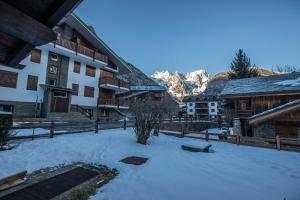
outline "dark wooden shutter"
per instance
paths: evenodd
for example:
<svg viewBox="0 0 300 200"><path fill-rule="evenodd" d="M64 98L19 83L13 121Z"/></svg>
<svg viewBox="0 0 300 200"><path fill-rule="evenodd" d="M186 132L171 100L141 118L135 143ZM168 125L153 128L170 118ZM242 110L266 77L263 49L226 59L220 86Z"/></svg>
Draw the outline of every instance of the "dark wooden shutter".
<svg viewBox="0 0 300 200"><path fill-rule="evenodd" d="M72 95L77 96L78 96L79 88L79 84L74 84L73 82L72 87Z"/></svg>
<svg viewBox="0 0 300 200"><path fill-rule="evenodd" d="M32 50L31 55L31 59L30 59L32 62L39 63L41 62L41 50L37 49L33 49L35 50Z"/></svg>
<svg viewBox="0 0 300 200"><path fill-rule="evenodd" d="M80 73L80 71L81 63L76 61L74 63L74 70L72 70L76 73Z"/></svg>
<svg viewBox="0 0 300 200"><path fill-rule="evenodd" d="M94 87L86 86L84 88L84 95L85 97L89 97L93 98L94 96Z"/></svg>
<svg viewBox="0 0 300 200"><path fill-rule="evenodd" d="M0 70L0 85L1 87L5 87L16 88L17 84L18 74L19 73L13 72L2 70Z"/></svg>
<svg viewBox="0 0 300 200"><path fill-rule="evenodd" d="M88 76L95 77L96 72L96 68L88 65L86 65L86 75Z"/></svg>
<svg viewBox="0 0 300 200"><path fill-rule="evenodd" d="M27 90L31 90L35 91L37 90L38 80L38 76L28 75L27 84Z"/></svg>

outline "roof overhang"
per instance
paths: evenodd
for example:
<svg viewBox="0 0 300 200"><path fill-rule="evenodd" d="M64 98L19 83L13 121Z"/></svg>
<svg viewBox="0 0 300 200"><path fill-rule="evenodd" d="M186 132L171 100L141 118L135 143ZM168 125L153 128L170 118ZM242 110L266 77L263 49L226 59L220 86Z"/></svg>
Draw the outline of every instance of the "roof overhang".
<svg viewBox="0 0 300 200"><path fill-rule="evenodd" d="M300 110L300 100L296 100L292 102L290 102L288 103L274 108L258 114L253 116L249 118L249 124L252 125L258 124L268 120L272 119L281 115Z"/></svg>
<svg viewBox="0 0 300 200"><path fill-rule="evenodd" d="M256 93L252 93L238 94L221 94L220 97L223 98L235 98L252 97L269 96L278 96L295 95L300 95L300 90L298 91L280 91L276 92L262 93L264 92L258 93L260 92Z"/></svg>
<svg viewBox="0 0 300 200"><path fill-rule="evenodd" d="M41 1L31 0L2 0L0 3L0 63L12 67L18 68L19 63L27 56L34 47L46 44L52 41L56 40L57 35L52 29L61 19L72 11L82 0L45 0Z"/></svg>
<svg viewBox="0 0 300 200"><path fill-rule="evenodd" d="M85 37L85 39L89 41L96 49L100 50L106 54L112 62L113 61L117 66L121 66L120 65L129 69L130 70L126 63L125 63L123 59L122 59L110 48L92 31L88 28L86 24L77 16L73 13L71 14L63 21L67 24L78 31L81 35Z"/></svg>

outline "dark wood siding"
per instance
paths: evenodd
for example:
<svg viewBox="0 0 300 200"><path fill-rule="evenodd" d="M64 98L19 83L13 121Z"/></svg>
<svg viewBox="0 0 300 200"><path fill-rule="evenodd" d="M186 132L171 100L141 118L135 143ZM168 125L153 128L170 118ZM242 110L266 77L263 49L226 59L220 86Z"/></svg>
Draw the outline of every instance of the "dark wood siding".
<svg viewBox="0 0 300 200"><path fill-rule="evenodd" d="M93 99L94 95L94 87L86 86L84 88L84 96L87 97L92 97Z"/></svg>
<svg viewBox="0 0 300 200"><path fill-rule="evenodd" d="M1 87L5 87L16 88L17 84L18 73L14 72L6 71L4 70L0 70L0 85Z"/></svg>
<svg viewBox="0 0 300 200"><path fill-rule="evenodd" d="M31 58L30 59L32 62L39 63L41 62L41 50L37 49L33 49L35 50L32 50L31 54Z"/></svg>
<svg viewBox="0 0 300 200"><path fill-rule="evenodd" d="M38 82L38 76L28 75L27 84L27 90L31 90L35 91L37 90Z"/></svg>
<svg viewBox="0 0 300 200"><path fill-rule="evenodd" d="M95 77L96 73L96 68L88 65L86 65L86 75L88 76Z"/></svg>

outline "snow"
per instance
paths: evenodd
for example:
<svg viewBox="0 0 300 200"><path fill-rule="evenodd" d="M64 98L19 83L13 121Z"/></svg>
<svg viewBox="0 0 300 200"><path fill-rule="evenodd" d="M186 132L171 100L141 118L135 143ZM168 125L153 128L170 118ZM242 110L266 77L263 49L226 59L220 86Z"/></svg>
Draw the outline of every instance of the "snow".
<svg viewBox="0 0 300 200"><path fill-rule="evenodd" d="M274 84L287 86L291 86L295 87L296 86L300 86L300 78L296 78L296 79L287 80L276 82Z"/></svg>
<svg viewBox="0 0 300 200"><path fill-rule="evenodd" d="M208 76L207 72L204 70L198 70L193 72L184 74L177 72L161 71L155 72L152 76L151 74L152 79L158 83L160 85L168 89L168 92L174 97L178 99L182 99L185 96L190 95L194 95L199 94L205 90L209 79Z"/></svg>
<svg viewBox="0 0 300 200"><path fill-rule="evenodd" d="M142 199L151 200L170 199L177 200L181 199L238 200L264 200L268 199L277 200L299 200L300 194L300 154L295 152L280 151L269 149L250 147L219 142L209 142L188 138L181 138L166 136L162 134L158 137L151 137L148 145L141 145L136 143L132 129L114 129L101 131L97 134L91 132L79 134L57 136L52 139L38 139L21 143L14 150L0 152L0 178L24 170L31 171L50 166L55 166L63 163L68 164L76 161L93 162L116 168L121 172L116 178L98 190L96 195L90 198L94 200L115 199L123 199L138 200ZM181 144L202 145L212 144L211 148L216 153L194 153L181 150ZM149 158L146 164L139 166L127 165L118 161L127 156L140 156Z"/></svg>

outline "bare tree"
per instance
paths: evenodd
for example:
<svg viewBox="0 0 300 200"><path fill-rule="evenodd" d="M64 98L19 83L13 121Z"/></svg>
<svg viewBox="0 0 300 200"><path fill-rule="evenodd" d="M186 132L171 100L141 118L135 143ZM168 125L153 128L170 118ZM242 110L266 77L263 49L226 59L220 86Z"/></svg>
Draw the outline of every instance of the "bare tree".
<svg viewBox="0 0 300 200"><path fill-rule="evenodd" d="M300 72L300 68L298 66L298 68L295 66L283 65L285 66L276 66L274 70L274 67L272 67L272 71L274 72L285 73Z"/></svg>
<svg viewBox="0 0 300 200"><path fill-rule="evenodd" d="M163 118L169 111L168 110L172 108L167 106L165 106L169 103L164 99L164 95L163 94L161 98L158 98L154 96L150 93L151 94L144 95L135 99L135 100L131 102L130 109L131 112L135 119L135 123L134 130L136 137L138 143L145 144L147 143L147 141L153 131L153 134L158 135L160 123L161 123Z"/></svg>

